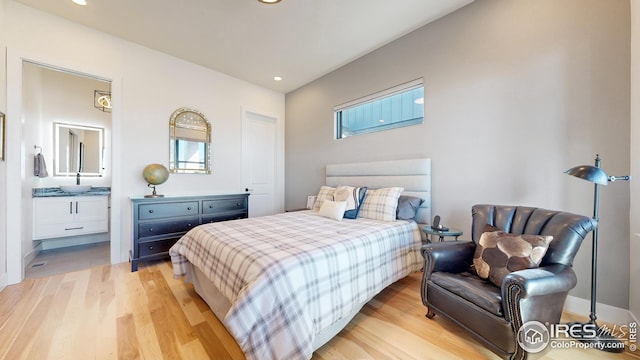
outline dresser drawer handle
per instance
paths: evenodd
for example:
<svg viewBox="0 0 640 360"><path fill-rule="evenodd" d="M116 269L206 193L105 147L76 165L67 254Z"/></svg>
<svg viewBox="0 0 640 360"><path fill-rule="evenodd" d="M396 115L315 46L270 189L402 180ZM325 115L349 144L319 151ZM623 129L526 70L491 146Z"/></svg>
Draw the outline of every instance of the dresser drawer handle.
<svg viewBox="0 0 640 360"><path fill-rule="evenodd" d="M213 205L209 205L210 210L212 207L213 209Z"/></svg>
<svg viewBox="0 0 640 360"><path fill-rule="evenodd" d="M149 213L153 213L155 211L151 209L150 208Z"/></svg>
<svg viewBox="0 0 640 360"><path fill-rule="evenodd" d="M190 211L193 209L190 207L188 207L187 210Z"/></svg>
<svg viewBox="0 0 640 360"><path fill-rule="evenodd" d="M152 232L155 230L153 228L148 228L150 229L147 231Z"/></svg>
<svg viewBox="0 0 640 360"><path fill-rule="evenodd" d="M238 202L236 205L238 207L240 207L242 204Z"/></svg>
<svg viewBox="0 0 640 360"><path fill-rule="evenodd" d="M153 246L149 246L148 248L149 250L153 250L154 247Z"/></svg>

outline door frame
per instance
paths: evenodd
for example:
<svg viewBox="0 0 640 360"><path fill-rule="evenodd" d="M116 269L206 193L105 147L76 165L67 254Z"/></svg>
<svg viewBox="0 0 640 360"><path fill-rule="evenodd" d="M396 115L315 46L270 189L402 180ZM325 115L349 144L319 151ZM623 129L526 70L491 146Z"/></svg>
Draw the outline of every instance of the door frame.
<svg viewBox="0 0 640 360"><path fill-rule="evenodd" d="M23 217L23 201L31 201L31 189L26 187L23 181L25 166L24 161L28 161L25 155L27 144L22 143L23 136L20 121L23 115L22 100L23 78L23 61L66 70L70 73L91 77L111 82L113 106L111 115L112 139L117 139L121 137L122 99L122 77L117 73L99 68L94 68L86 64L62 59L54 56L7 47L6 52L7 84L7 120L7 129L12 135L7 138L6 185L6 251L7 281L9 285L19 283L24 279L25 266L23 262L22 247L25 235L24 226L30 226ZM110 204L110 256L111 264L122 262L121 247L122 238L121 213L121 175L120 171L121 151L120 141L112 141L110 145L111 149L111 164L112 170ZM11 203L11 212L8 208Z"/></svg>

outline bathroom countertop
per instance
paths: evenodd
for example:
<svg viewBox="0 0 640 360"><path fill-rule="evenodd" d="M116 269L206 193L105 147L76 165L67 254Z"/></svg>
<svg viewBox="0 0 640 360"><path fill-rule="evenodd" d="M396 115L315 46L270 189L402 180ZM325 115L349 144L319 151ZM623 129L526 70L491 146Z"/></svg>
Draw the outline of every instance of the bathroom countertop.
<svg viewBox="0 0 640 360"><path fill-rule="evenodd" d="M70 193L62 191L59 187L49 187L45 188L32 188L32 197L53 197L76 196L108 196L111 192L110 187L92 187L89 191L82 193Z"/></svg>

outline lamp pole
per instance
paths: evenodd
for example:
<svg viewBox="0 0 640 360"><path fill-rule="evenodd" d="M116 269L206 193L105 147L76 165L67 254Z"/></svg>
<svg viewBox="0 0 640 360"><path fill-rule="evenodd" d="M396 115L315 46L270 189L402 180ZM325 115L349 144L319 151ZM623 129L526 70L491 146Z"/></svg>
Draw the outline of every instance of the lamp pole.
<svg viewBox="0 0 640 360"><path fill-rule="evenodd" d="M591 260L592 264L591 279L591 297L590 318L590 322L596 324L596 306L597 298L596 300L597 277L597 251L598 245L599 211L599 185L596 181L594 184L594 203L593 218L596 223L596 226L592 233L592 256ZM596 154L595 163L596 168L600 169L601 160L598 153Z"/></svg>
<svg viewBox="0 0 640 360"><path fill-rule="evenodd" d="M602 185L606 186L609 182L613 182L617 180L630 180L631 176L609 176L600 168L601 160L598 154L596 154L595 162L595 166L590 166L586 165L574 167L564 172L570 175L594 183L594 200L593 221L597 224L592 234L591 281L591 298L590 321L586 323L574 322L569 324L572 326L580 326L580 332L571 332L571 336L581 341L594 344L596 349L612 352L620 352L624 351L624 346L618 338L614 337L606 327L600 328L596 322L596 313L597 263L598 238L599 222L599 186Z"/></svg>

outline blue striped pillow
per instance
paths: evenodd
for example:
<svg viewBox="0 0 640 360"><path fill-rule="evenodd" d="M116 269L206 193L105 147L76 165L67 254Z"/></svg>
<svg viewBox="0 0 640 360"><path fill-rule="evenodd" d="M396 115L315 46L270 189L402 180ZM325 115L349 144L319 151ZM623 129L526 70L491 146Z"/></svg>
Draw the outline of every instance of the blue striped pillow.
<svg viewBox="0 0 640 360"><path fill-rule="evenodd" d="M338 186L334 192L333 197L334 201L347 201L346 210L344 214L344 218L351 219L356 219L366 194L367 187Z"/></svg>

